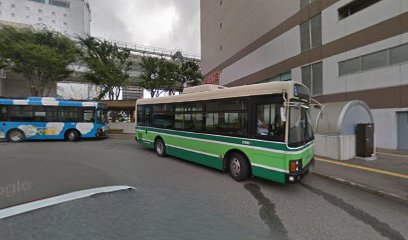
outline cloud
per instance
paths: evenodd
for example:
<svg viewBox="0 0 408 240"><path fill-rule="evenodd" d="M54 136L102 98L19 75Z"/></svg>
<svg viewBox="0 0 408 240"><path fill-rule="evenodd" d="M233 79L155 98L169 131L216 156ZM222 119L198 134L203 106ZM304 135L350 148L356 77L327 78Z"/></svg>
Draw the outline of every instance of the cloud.
<svg viewBox="0 0 408 240"><path fill-rule="evenodd" d="M163 48L182 51L198 55L200 52L200 23L199 0L118 0L114 1L90 0L92 15L91 34L98 37Z"/></svg>

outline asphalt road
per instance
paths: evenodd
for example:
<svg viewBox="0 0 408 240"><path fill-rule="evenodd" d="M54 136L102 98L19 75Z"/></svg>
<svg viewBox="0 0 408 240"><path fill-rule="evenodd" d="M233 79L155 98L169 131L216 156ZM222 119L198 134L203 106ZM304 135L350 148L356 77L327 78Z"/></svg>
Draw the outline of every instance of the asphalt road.
<svg viewBox="0 0 408 240"><path fill-rule="evenodd" d="M87 188L112 185L127 185L135 187L134 191L117 193L73 202L21 215L0 221L0 239L408 239L408 206L404 204L368 193L312 175L307 176L301 184L281 185L257 179L253 179L240 183L236 182L224 173L174 158L158 158L155 153L140 146L130 137L115 137L102 141L84 141L75 143L63 142L28 142L20 144L0 143L0 208L6 207L24 202Z"/></svg>

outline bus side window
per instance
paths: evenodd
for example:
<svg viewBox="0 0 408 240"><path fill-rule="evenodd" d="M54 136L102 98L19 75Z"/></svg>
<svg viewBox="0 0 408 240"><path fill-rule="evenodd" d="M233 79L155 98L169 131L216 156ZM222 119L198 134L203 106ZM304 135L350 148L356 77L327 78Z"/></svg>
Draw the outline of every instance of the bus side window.
<svg viewBox="0 0 408 240"><path fill-rule="evenodd" d="M258 138L279 141L284 141L285 129L285 124L282 118L281 114L281 110L282 104L261 104L256 106L256 134Z"/></svg>
<svg viewBox="0 0 408 240"><path fill-rule="evenodd" d="M242 99L243 100L226 100L222 101L210 102L206 103L205 128L206 132L240 136L247 136L248 132L248 126L247 101Z"/></svg>
<svg viewBox="0 0 408 240"><path fill-rule="evenodd" d="M137 109L137 125L139 126L143 126L145 125L144 112L144 107L142 106L138 106Z"/></svg>
<svg viewBox="0 0 408 240"><path fill-rule="evenodd" d="M62 122L79 122L81 117L81 115L80 117L81 108L73 107L60 107L59 110L59 121Z"/></svg>
<svg viewBox="0 0 408 240"><path fill-rule="evenodd" d="M95 120L95 108L84 108L83 111L83 118L82 116L83 122L88 122L93 123Z"/></svg>
<svg viewBox="0 0 408 240"><path fill-rule="evenodd" d="M46 114L47 116L46 112L45 107L41 106L35 106L34 109L34 121L37 122L45 122L46 120Z"/></svg>
<svg viewBox="0 0 408 240"><path fill-rule="evenodd" d="M151 125L152 111L152 107L150 106L145 106L145 115L144 113L145 121L145 126L146 126L150 127Z"/></svg>
<svg viewBox="0 0 408 240"><path fill-rule="evenodd" d="M12 105L14 106L10 106L9 109L8 115L9 121L22 122L31 122L34 120L33 117L33 108L32 106L28 106Z"/></svg>
<svg viewBox="0 0 408 240"><path fill-rule="evenodd" d="M7 121L7 106L5 105L0 105L0 121Z"/></svg>
<svg viewBox="0 0 408 240"><path fill-rule="evenodd" d="M37 122L53 122L57 121L57 111L58 107L54 106L35 106L34 109L34 121Z"/></svg>

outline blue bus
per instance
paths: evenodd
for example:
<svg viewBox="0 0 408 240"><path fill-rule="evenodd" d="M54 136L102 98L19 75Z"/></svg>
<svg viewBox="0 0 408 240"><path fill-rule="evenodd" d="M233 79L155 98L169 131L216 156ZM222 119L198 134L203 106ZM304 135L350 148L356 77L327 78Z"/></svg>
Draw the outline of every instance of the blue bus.
<svg viewBox="0 0 408 240"><path fill-rule="evenodd" d="M31 97L26 99L0 99L0 139L6 139L11 142L21 142L27 140L62 140L77 141L81 139L107 137L108 126L107 121L107 105L96 102L65 101L60 99L52 98Z"/></svg>

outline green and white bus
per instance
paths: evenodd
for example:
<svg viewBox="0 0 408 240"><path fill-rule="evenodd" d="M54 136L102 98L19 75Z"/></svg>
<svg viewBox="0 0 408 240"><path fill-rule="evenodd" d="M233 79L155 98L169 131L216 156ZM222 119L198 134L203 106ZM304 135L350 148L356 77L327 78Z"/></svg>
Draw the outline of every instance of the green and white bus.
<svg viewBox="0 0 408 240"><path fill-rule="evenodd" d="M311 101L309 89L298 82L291 81L287 82L276 82L242 86L228 88L216 85L204 85L185 89L182 95L136 100L136 141L145 146L154 149L159 156L170 155L193 162L229 172L232 178L238 181L243 181L253 176L282 183L296 182L309 172L314 163L314 137L310 122L309 109Z"/></svg>

